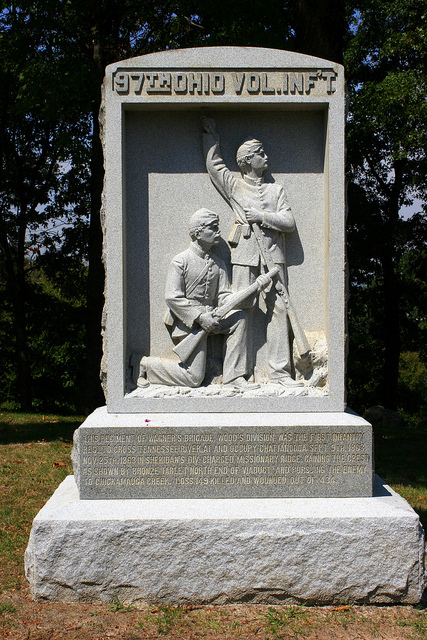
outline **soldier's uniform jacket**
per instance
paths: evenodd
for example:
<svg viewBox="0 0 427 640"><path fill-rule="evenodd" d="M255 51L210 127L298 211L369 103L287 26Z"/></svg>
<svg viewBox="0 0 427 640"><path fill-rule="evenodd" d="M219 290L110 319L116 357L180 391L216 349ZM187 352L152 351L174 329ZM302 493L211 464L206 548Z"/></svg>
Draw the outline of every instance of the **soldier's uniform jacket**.
<svg viewBox="0 0 427 640"><path fill-rule="evenodd" d="M222 305L226 298L232 293L229 279L225 265L219 257L212 253L204 253L198 245L192 243L188 249L177 255L173 259L170 266L166 282L165 297L169 310L165 318L165 322L171 332L172 338L177 339L189 334L200 314Z"/></svg>
<svg viewBox="0 0 427 640"><path fill-rule="evenodd" d="M256 239L244 217L244 209L254 209L263 213L263 219L260 226L266 239L265 243L275 264L285 264L284 233L293 231L295 227L295 221L282 186L264 182L263 177L255 180L246 176L236 177L226 166L221 156L219 145L210 134L204 134L204 141L207 169L211 179L216 188L227 201L235 213L235 223L228 239L231 249L231 260L232 264L258 267L260 259L258 247Z"/></svg>

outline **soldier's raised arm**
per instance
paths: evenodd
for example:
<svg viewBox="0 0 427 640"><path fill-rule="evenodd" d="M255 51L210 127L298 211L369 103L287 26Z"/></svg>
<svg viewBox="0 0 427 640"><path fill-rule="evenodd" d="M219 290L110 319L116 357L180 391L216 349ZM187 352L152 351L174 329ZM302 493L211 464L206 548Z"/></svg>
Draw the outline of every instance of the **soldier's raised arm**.
<svg viewBox="0 0 427 640"><path fill-rule="evenodd" d="M233 184L236 179L232 173L227 167L222 157L219 136L216 130L215 121L207 117L202 117L203 135L203 149L208 173L213 184L223 197L229 202L230 195L232 190Z"/></svg>
<svg viewBox="0 0 427 640"><path fill-rule="evenodd" d="M212 139L214 144L219 142L219 137L216 128L215 121L211 118L203 116L201 119L204 132L205 136L204 137L204 141L209 135Z"/></svg>

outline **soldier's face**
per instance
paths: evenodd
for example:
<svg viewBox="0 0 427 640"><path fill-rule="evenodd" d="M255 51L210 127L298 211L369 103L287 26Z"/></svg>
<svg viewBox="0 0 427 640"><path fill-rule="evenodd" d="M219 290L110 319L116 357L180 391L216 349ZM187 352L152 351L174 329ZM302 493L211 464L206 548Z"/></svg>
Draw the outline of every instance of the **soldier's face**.
<svg viewBox="0 0 427 640"><path fill-rule="evenodd" d="M203 227L199 231L198 238L199 242L206 246L211 246L218 243L221 233L220 235L219 225L218 221L214 220Z"/></svg>
<svg viewBox="0 0 427 640"><path fill-rule="evenodd" d="M250 161L250 165L256 172L263 171L268 168L268 157L261 145L254 153Z"/></svg>

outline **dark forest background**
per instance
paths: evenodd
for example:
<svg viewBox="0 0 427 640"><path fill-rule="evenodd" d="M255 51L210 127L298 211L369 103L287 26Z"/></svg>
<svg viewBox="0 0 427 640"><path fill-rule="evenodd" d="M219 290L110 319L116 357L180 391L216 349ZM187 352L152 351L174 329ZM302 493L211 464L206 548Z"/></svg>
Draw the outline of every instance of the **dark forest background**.
<svg viewBox="0 0 427 640"><path fill-rule="evenodd" d="M311 0L229 1L83 0L24 0L11 4L2 1L0 25L0 409L82 414L104 403L99 378L104 271L101 260L102 238L100 223L103 164L98 121L104 66L125 58L177 47L236 45L288 49L345 64L348 90L347 146L349 298L348 303L349 354L347 368L348 405L360 413L374 404L401 412L409 427L427 419L427 45L427 0Z"/></svg>

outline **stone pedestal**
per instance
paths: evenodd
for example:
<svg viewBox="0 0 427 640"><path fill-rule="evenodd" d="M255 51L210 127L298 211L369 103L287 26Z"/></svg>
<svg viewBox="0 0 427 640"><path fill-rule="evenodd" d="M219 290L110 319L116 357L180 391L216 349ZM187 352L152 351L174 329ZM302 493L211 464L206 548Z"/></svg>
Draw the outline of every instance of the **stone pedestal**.
<svg viewBox="0 0 427 640"><path fill-rule="evenodd" d="M377 479L373 498L224 499L80 500L74 478L69 475L35 519L25 560L33 597L40 600L71 602L78 601L110 601L115 594L125 603L147 602L172 604L245 602L264 603L305 602L309 604L356 603L418 603L425 587L424 569L424 536L418 517L408 503Z"/></svg>
<svg viewBox="0 0 427 640"><path fill-rule="evenodd" d="M313 604L350 603L417 603L424 590L424 534L417 515L405 501L377 478L373 487L371 425L352 412L321 414L112 414L101 408L94 412L76 432L73 453L75 476L68 476L35 519L26 555L26 571L34 598L55 601L109 601L115 594L125 603L147 602L171 604L245 602L263 603L304 602Z"/></svg>

